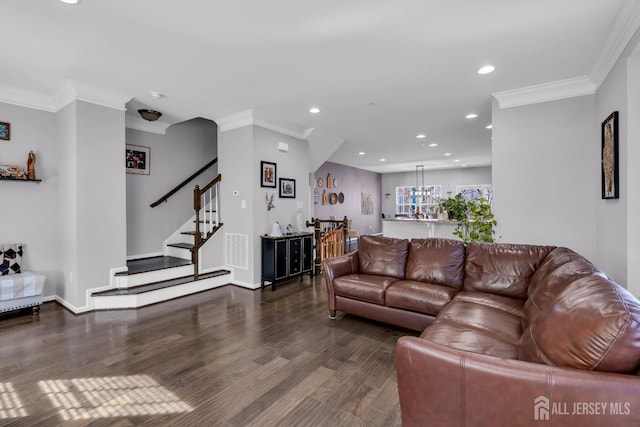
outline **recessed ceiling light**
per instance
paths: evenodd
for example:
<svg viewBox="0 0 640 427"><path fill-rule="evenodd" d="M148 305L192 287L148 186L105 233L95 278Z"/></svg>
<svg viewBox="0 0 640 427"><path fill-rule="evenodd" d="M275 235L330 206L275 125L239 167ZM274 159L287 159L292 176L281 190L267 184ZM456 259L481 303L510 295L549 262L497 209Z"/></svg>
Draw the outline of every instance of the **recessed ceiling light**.
<svg viewBox="0 0 640 427"><path fill-rule="evenodd" d="M426 138L426 135L424 134L419 134L415 137L418 139L421 139Z"/></svg>
<svg viewBox="0 0 640 427"><path fill-rule="evenodd" d="M316 107L313 107L309 109L309 112L313 114L316 114L320 112L320 109Z"/></svg>
<svg viewBox="0 0 640 427"><path fill-rule="evenodd" d="M464 164L461 164L460 167L465 167L468 165Z"/></svg>
<svg viewBox="0 0 640 427"><path fill-rule="evenodd" d="M490 124L484 127L487 129L492 129L493 125L492 124Z"/></svg>
<svg viewBox="0 0 640 427"><path fill-rule="evenodd" d="M151 93L150 91L150 96L154 99L160 99L164 97L165 96L161 93L156 91L152 91Z"/></svg>
<svg viewBox="0 0 640 427"><path fill-rule="evenodd" d="M470 119L477 118L478 116L478 115L474 113L470 113L465 116L465 118Z"/></svg>
<svg viewBox="0 0 640 427"><path fill-rule="evenodd" d="M460 160L459 159L455 159L452 161L456 162L460 162Z"/></svg>
<svg viewBox="0 0 640 427"><path fill-rule="evenodd" d="M380 162L385 162L386 160L386 158L380 158Z"/></svg>
<svg viewBox="0 0 640 427"><path fill-rule="evenodd" d="M444 153L444 156L451 156L451 153Z"/></svg>
<svg viewBox="0 0 640 427"><path fill-rule="evenodd" d="M79 0L59 0L62 2L68 4L77 4Z"/></svg>
<svg viewBox="0 0 640 427"><path fill-rule="evenodd" d="M365 154L365 152L363 151L362 151L357 154L361 156Z"/></svg>
<svg viewBox="0 0 640 427"><path fill-rule="evenodd" d="M430 146L428 147L435 147L439 145L436 143L432 143L428 145Z"/></svg>
<svg viewBox="0 0 640 427"><path fill-rule="evenodd" d="M495 67L491 65L486 65L477 70L478 74L488 74L494 71L495 69Z"/></svg>

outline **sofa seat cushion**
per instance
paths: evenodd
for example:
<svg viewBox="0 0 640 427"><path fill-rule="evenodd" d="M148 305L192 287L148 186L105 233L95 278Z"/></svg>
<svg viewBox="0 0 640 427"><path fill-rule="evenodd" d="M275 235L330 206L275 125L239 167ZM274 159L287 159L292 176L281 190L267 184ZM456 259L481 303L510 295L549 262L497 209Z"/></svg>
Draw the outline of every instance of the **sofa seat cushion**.
<svg viewBox="0 0 640 427"><path fill-rule="evenodd" d="M606 278L599 275L591 275L574 281L545 309L538 314L534 321L524 332L519 346L518 359L531 362L544 363L555 366L619 373L634 373L640 368L640 302L624 288Z"/></svg>
<svg viewBox="0 0 640 427"><path fill-rule="evenodd" d="M422 334L421 338L449 347L465 351L507 359L515 359L517 355L517 346L495 335L488 331L484 331L471 328L466 325L448 321L433 324L427 327Z"/></svg>
<svg viewBox="0 0 640 427"><path fill-rule="evenodd" d="M373 275L365 274L349 274L333 280L334 294L376 304L384 305L385 301L385 291L390 285L398 281L397 278Z"/></svg>
<svg viewBox="0 0 640 427"><path fill-rule="evenodd" d="M391 307L399 308L422 313L437 315L447 303L449 303L459 290L451 287L409 280L402 280L392 284L386 289L385 305Z"/></svg>
<svg viewBox="0 0 640 427"><path fill-rule="evenodd" d="M463 300L455 297L453 301L445 307L437 316L434 324L447 323L452 323L471 330L478 331L485 335L493 336L502 341L508 342L517 348L522 334L521 320L520 316L498 308L486 305Z"/></svg>
<svg viewBox="0 0 640 427"><path fill-rule="evenodd" d="M43 294L43 288L45 279L44 275L34 273L25 271L26 272L4 276L0 276L0 301L5 301L34 296Z"/></svg>
<svg viewBox="0 0 640 427"><path fill-rule="evenodd" d="M482 292L470 291L462 291L456 295L456 300L469 302L495 308L512 314L521 318L524 314L524 308L525 302L521 300Z"/></svg>

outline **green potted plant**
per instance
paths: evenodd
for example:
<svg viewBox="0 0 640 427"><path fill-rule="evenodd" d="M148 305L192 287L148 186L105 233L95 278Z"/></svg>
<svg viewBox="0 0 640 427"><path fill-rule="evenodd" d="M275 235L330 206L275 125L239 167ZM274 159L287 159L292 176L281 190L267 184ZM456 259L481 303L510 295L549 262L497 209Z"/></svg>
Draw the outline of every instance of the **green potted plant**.
<svg viewBox="0 0 640 427"><path fill-rule="evenodd" d="M491 210L491 205L483 198L467 201L467 217L457 225L454 231L454 235L458 236L466 244L472 241L477 241L490 243L494 242L493 237L495 233L494 227L497 223Z"/></svg>
<svg viewBox="0 0 640 427"><path fill-rule="evenodd" d="M453 197L441 200L439 204L439 212L447 212L449 220L463 221L467 216L467 202L462 197L459 193Z"/></svg>
<svg viewBox="0 0 640 427"><path fill-rule="evenodd" d="M466 200L459 194L451 198L445 199L440 202L439 208L441 212L448 212L449 219L458 221L454 230L453 234L458 237L466 244L472 241L488 242L489 243L494 242L493 237L495 233L494 227L497 223L491 210L491 206L486 199L482 198L471 200Z"/></svg>

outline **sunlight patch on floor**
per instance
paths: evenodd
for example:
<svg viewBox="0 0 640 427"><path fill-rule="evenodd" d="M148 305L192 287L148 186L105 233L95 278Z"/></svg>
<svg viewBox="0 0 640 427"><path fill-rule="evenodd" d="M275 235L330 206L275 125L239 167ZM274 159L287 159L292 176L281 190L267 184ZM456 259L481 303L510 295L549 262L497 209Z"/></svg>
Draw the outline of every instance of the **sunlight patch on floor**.
<svg viewBox="0 0 640 427"><path fill-rule="evenodd" d="M19 397L14 388L12 383L0 383L0 419L14 418L27 416L27 412L23 406Z"/></svg>
<svg viewBox="0 0 640 427"><path fill-rule="evenodd" d="M59 409L59 413L65 421L72 420L99 418L150 415L192 412L193 408L178 398L147 375L129 376L99 377L39 381L38 386L47 395L54 406Z"/></svg>

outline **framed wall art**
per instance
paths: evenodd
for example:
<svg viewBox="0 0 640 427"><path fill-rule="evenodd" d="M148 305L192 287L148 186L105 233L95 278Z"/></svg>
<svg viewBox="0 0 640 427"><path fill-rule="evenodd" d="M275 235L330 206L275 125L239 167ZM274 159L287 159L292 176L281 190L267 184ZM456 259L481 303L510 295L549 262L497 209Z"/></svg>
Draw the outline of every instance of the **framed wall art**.
<svg viewBox="0 0 640 427"><path fill-rule="evenodd" d="M0 140L10 140L10 123L2 122L0 122Z"/></svg>
<svg viewBox="0 0 640 427"><path fill-rule="evenodd" d="M260 170L261 178L261 187L265 187L276 188L276 163L273 163L265 161L261 161L261 172Z"/></svg>
<svg viewBox="0 0 640 427"><path fill-rule="evenodd" d="M618 112L614 111L602 124L601 127L601 185L602 199L619 199L619 162L618 139Z"/></svg>
<svg viewBox="0 0 640 427"><path fill-rule="evenodd" d="M125 160L126 172L132 174L150 175L150 148L148 147L127 144L125 152Z"/></svg>
<svg viewBox="0 0 640 427"><path fill-rule="evenodd" d="M279 198L295 198L296 196L295 179L283 178L279 178Z"/></svg>

